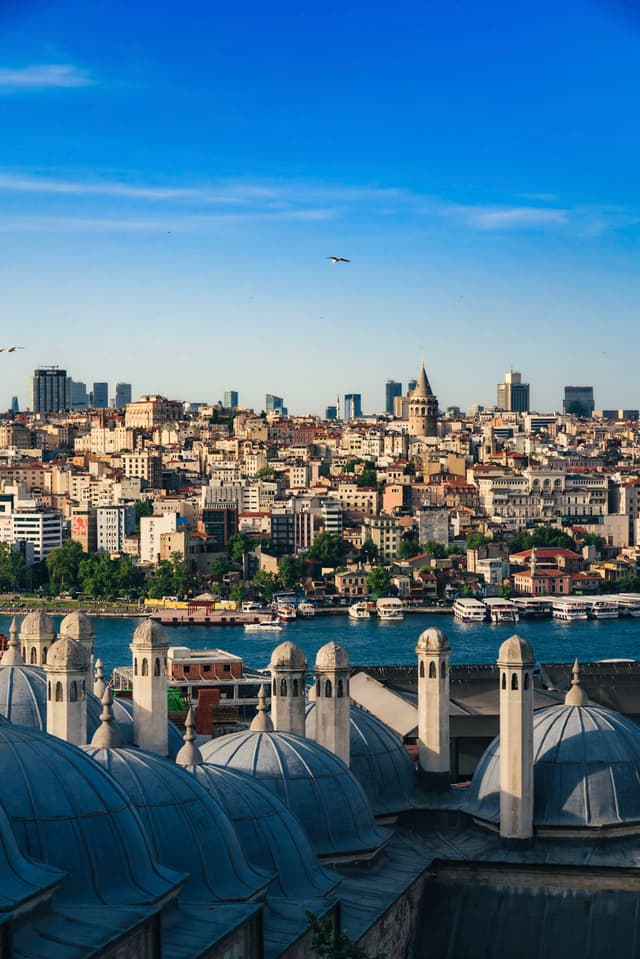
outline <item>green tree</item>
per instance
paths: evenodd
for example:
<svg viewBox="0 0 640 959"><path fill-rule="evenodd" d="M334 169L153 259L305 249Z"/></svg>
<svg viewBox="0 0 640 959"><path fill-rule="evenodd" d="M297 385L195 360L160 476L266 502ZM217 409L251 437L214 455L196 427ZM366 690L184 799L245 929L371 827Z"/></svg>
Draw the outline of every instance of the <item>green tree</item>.
<svg viewBox="0 0 640 959"><path fill-rule="evenodd" d="M503 582L498 589L498 594L501 598L506 599L510 599L512 592L512 585L508 582Z"/></svg>
<svg viewBox="0 0 640 959"><path fill-rule="evenodd" d="M382 566L378 565L372 567L367 577L367 586L368 592L377 597L384 596L389 588L390 580L388 571Z"/></svg>
<svg viewBox="0 0 640 959"><path fill-rule="evenodd" d="M577 549L575 541L565 532L555 527L547 526L541 526L529 531L523 531L512 538L509 542L509 549L512 553L526 550L534 547L566 548L574 551Z"/></svg>
<svg viewBox="0 0 640 959"><path fill-rule="evenodd" d="M256 479L272 480L275 479L275 472L273 468L268 466L266 466L257 470L255 476Z"/></svg>
<svg viewBox="0 0 640 959"><path fill-rule="evenodd" d="M402 560L407 559L417 556L422 551L419 542L415 539L404 539L400 541L398 548L397 557Z"/></svg>
<svg viewBox="0 0 640 959"><path fill-rule="evenodd" d="M241 586L235 585L230 592L229 598L239 606L242 604L244 597L244 592Z"/></svg>
<svg viewBox="0 0 640 959"><path fill-rule="evenodd" d="M471 598L473 594L471 587L468 583L463 586L462 593L462 597L465 598Z"/></svg>
<svg viewBox="0 0 640 959"><path fill-rule="evenodd" d="M437 559L444 559L447 555L447 549L444 545L433 540L427 540L423 545L422 550Z"/></svg>
<svg viewBox="0 0 640 959"><path fill-rule="evenodd" d="M334 568L342 563L346 552L346 545L342 538L339 534L325 532L321 532L314 540L307 554L308 557L315 560L325 566Z"/></svg>
<svg viewBox="0 0 640 959"><path fill-rule="evenodd" d="M291 555L285 555L279 560L278 569L278 579L284 589L290 589L297 585L302 577L304 568L303 563L299 558Z"/></svg>
<svg viewBox="0 0 640 959"><path fill-rule="evenodd" d="M252 581L252 585L255 591L259 593L263 597L267 603L271 602L273 598L273 594L278 584L274 575L263 570L258 570L255 575Z"/></svg>
<svg viewBox="0 0 640 959"><path fill-rule="evenodd" d="M0 543L0 589L19 590L25 588L28 584L29 580L28 571L24 554L18 550L14 551L9 543Z"/></svg>
<svg viewBox="0 0 640 959"><path fill-rule="evenodd" d="M134 506L135 518L135 528L138 533L140 529L140 519L144 516L149 516L153 515L153 502L149 499L141 499L136 501Z"/></svg>
<svg viewBox="0 0 640 959"><path fill-rule="evenodd" d="M378 558L379 552L378 548L372 539L368 538L363 542L360 553L362 562L370 563L375 562Z"/></svg>
<svg viewBox="0 0 640 959"><path fill-rule="evenodd" d="M360 474L356 478L356 485L360 487L369 487L375 489L377 486L377 473L374 464L367 464Z"/></svg>
<svg viewBox="0 0 640 959"><path fill-rule="evenodd" d="M156 566L148 583L147 592L148 596L152 598L161 598L165 596L175 595L174 590L174 584L173 567L171 563L165 560L161 560Z"/></svg>
<svg viewBox="0 0 640 959"><path fill-rule="evenodd" d="M467 550L478 549L490 541L484 534L480 532L471 533L467 536L465 544Z"/></svg>
<svg viewBox="0 0 640 959"><path fill-rule="evenodd" d="M306 915L309 922L312 934L311 947L318 959L385 959L385 954L381 953L372 954L364 950L364 948L354 943L346 930L339 931L334 928L334 924L331 918L320 919L311 912L306 911Z"/></svg>
<svg viewBox="0 0 640 959"><path fill-rule="evenodd" d="M249 539L245 534L237 533L229 537L227 545L228 556L233 563L242 564L244 555L253 548L253 541Z"/></svg>
<svg viewBox="0 0 640 959"><path fill-rule="evenodd" d="M78 575L80 563L85 555L80 544L76 541L69 539L60 547L51 551L47 557L46 562L50 583L52 590L58 593L64 590L73 591L77 590L78 584Z"/></svg>

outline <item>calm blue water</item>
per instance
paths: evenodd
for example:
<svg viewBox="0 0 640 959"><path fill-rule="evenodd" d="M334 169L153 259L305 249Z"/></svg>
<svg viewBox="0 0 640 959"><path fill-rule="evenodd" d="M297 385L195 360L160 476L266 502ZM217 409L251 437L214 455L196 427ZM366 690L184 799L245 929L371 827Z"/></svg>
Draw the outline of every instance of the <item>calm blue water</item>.
<svg viewBox="0 0 640 959"><path fill-rule="evenodd" d="M354 665L415 664L415 645L421 631L431 626L439 627L447 633L452 649L452 663L494 663L500 642L516 631L531 643L539 662L571 662L577 657L584 661L612 658L640 659L640 620L627 617L615 620L566 623L554 620L522 621L518 625L463 624L456 622L452 616L421 614L410 614L401 622L381 623L373 617L368 621L355 621L344 615L323 616L308 620L298 620L285 626L281 632L261 635L244 631L241 627L179 627L168 629L170 644L197 648L221 648L243 657L247 665L258 668L267 667L273 647L288 638L300 645L312 663L318 649L331 639L344 645ZM103 662L108 676L115 665L128 665L132 661L128 646L139 619L95 618L96 654ZM0 616L0 632L8 633L11 617Z"/></svg>

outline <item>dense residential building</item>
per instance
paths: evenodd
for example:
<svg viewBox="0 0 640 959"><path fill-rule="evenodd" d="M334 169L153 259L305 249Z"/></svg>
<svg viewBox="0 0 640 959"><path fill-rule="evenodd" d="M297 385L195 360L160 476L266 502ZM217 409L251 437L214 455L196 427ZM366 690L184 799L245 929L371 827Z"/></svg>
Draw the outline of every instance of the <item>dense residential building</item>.
<svg viewBox="0 0 640 959"><path fill-rule="evenodd" d="M34 561L38 562L45 559L51 551L62 545L62 517L59 511L42 507L37 507L33 509L19 509L12 513L11 542L18 543L23 541L32 544Z"/></svg>
<svg viewBox="0 0 640 959"><path fill-rule="evenodd" d="M582 418L590 418L594 412L594 392L592 386L565 386L564 390L563 409L563 413Z"/></svg>
<svg viewBox="0 0 640 959"><path fill-rule="evenodd" d="M98 552L104 552L112 554L124 551L126 537L132 534L135 530L135 511L132 505L111 505L98 507L96 511L96 547Z"/></svg>
<svg viewBox="0 0 640 959"><path fill-rule="evenodd" d="M32 378L32 400L31 405L34 413L56 413L71 409L71 381L67 376L66 370L53 366L36 368Z"/></svg>
<svg viewBox="0 0 640 959"><path fill-rule="evenodd" d="M149 429L176 421L181 419L183 412L183 404L158 395L145 395L138 400L127 404L125 414L125 425L132 428Z"/></svg>
<svg viewBox="0 0 640 959"><path fill-rule="evenodd" d="M75 410L88 408L89 403L89 399L86 388L86 383L82 382L71 381L71 408Z"/></svg>
<svg viewBox="0 0 640 959"><path fill-rule="evenodd" d="M122 454L122 460L125 477L138 478L143 482L143 488L161 489L162 485L162 454L144 450L137 452L131 452Z"/></svg>
<svg viewBox="0 0 640 959"><path fill-rule="evenodd" d="M521 373L512 370L506 372L504 382L497 385L497 408L509 412L513 412L524 413L529 411L530 396L529 391L529 384L522 382Z"/></svg>

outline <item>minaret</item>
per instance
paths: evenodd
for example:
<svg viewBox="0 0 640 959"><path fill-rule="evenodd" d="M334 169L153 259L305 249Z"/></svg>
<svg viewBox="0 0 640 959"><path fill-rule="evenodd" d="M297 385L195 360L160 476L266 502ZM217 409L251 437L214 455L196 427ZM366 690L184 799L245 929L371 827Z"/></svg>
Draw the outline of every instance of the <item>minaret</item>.
<svg viewBox="0 0 640 959"><path fill-rule="evenodd" d="M349 688L350 664L348 655L344 648L335 642L329 642L318 651L315 664L316 696L315 694L316 728L315 741L335 754L348 766L350 762L350 703Z"/></svg>
<svg viewBox="0 0 640 959"><path fill-rule="evenodd" d="M89 668L93 672L94 658L95 633L92 621L87 615L79 611L73 611L65 616L61 621L58 634L60 638L70 638L77 641L86 648L89 660Z"/></svg>
<svg viewBox="0 0 640 959"><path fill-rule="evenodd" d="M47 732L75 745L82 746L87 745L87 716L86 683L89 666L87 651L81 644L71 638L58 639L49 649L45 669L47 681Z"/></svg>
<svg viewBox="0 0 640 959"><path fill-rule="evenodd" d="M53 619L42 611L35 611L26 615L22 622L20 632L20 643L24 664L42 666L46 664L48 650L55 640L55 627Z"/></svg>
<svg viewBox="0 0 640 959"><path fill-rule="evenodd" d="M426 374L423 360L416 387L409 396L408 413L408 435L418 437L437 436L438 402L433 393Z"/></svg>
<svg viewBox="0 0 640 959"><path fill-rule="evenodd" d="M112 692L110 687L106 687L101 698L103 708L100 717L101 723L96 730L91 741L91 746L99 748L117 748L122 746L122 738L120 729L114 717L112 708L113 700Z"/></svg>
<svg viewBox="0 0 640 959"><path fill-rule="evenodd" d="M199 765L203 763L203 758L201 753L195 742L196 736L194 731L195 723L195 719L193 707L189 707L185 722L185 727L184 744L179 751L176 756L175 762L179 765L184 766Z"/></svg>
<svg viewBox="0 0 640 959"><path fill-rule="evenodd" d="M530 845L533 835L534 778L533 773L533 686L532 675L534 663L533 651L529 643L518 635L514 635L505 641L500 648L498 659L500 682L500 834L506 845L524 847Z"/></svg>
<svg viewBox="0 0 640 959"><path fill-rule="evenodd" d="M420 769L425 777L426 785L436 790L447 790L450 784L450 698L449 661L451 650L446 634L438 628L427 628L419 637L416 649L418 660L418 760Z"/></svg>
<svg viewBox="0 0 640 959"><path fill-rule="evenodd" d="M164 756L168 755L168 719L166 657L168 644L164 627L148 618L136 628L130 647L133 659L133 685L134 743L141 748Z"/></svg>
<svg viewBox="0 0 640 959"><path fill-rule="evenodd" d="M104 680L103 664L99 657L95 662L95 668L93 688L94 695L102 700L106 687Z"/></svg>
<svg viewBox="0 0 640 959"><path fill-rule="evenodd" d="M12 620L9 631L9 639L8 646L2 656L0 664L2 666L24 665L24 660L20 652L18 638L18 630L15 616Z"/></svg>
<svg viewBox="0 0 640 959"><path fill-rule="evenodd" d="M305 737L305 680L307 665L304 653L296 644L286 640L273 650L269 667L271 675L271 709L273 725L276 731L288 732Z"/></svg>

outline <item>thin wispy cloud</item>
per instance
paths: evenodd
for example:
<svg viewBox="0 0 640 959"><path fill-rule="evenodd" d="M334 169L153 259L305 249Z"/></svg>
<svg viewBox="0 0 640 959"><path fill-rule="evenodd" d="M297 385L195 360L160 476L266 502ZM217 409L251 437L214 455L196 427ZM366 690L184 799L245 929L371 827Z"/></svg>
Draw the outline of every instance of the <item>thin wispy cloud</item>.
<svg viewBox="0 0 640 959"><path fill-rule="evenodd" d="M70 64L42 64L25 66L18 68L6 68L0 69L0 90L9 91L62 88L76 88L90 86L95 82L87 72Z"/></svg>
<svg viewBox="0 0 640 959"><path fill-rule="evenodd" d="M466 218L469 225L480 230L504 230L543 227L567 224L571 212L565 209L555 209L532 207L476 208L471 207L463 210L462 215Z"/></svg>

